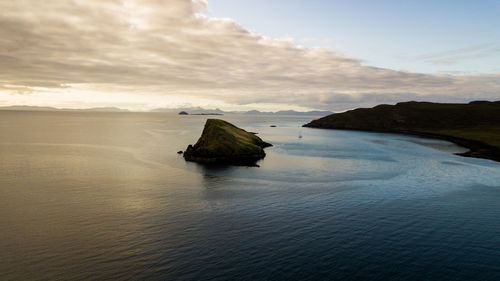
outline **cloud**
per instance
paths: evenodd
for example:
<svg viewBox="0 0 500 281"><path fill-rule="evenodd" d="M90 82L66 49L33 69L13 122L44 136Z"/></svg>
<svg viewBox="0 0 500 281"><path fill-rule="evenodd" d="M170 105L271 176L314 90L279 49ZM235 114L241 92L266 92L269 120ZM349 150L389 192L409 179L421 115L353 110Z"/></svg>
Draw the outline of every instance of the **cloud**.
<svg viewBox="0 0 500 281"><path fill-rule="evenodd" d="M308 38L303 38L298 40L299 43L310 44L318 44L320 45L331 44L335 41L332 39L327 39L329 38L323 39L325 38L320 38L306 37Z"/></svg>
<svg viewBox="0 0 500 281"><path fill-rule="evenodd" d="M274 39L250 32L230 19L211 18L201 14L207 7L207 2L191 0L92 0L44 1L32 0L16 1L0 0L0 92L22 90L26 92L53 91L55 95L67 95L62 99L67 103L71 95L75 95L75 101L90 102L102 95L136 97L138 105L163 97L166 103L185 99L193 104L199 99L232 106L275 104L277 108L282 106L338 110L358 104L389 103L410 99L434 99L450 101L476 99L498 99L500 92L500 74L459 76L422 74L363 66L360 59L338 53L329 48L313 48L297 47L292 38ZM443 59L442 56L431 56L426 59Z"/></svg>
<svg viewBox="0 0 500 281"><path fill-rule="evenodd" d="M500 53L500 45L492 43L483 44L462 48L436 53L427 54L417 57L418 60L423 60L428 63L435 64L454 64L464 60L475 59L487 57Z"/></svg>

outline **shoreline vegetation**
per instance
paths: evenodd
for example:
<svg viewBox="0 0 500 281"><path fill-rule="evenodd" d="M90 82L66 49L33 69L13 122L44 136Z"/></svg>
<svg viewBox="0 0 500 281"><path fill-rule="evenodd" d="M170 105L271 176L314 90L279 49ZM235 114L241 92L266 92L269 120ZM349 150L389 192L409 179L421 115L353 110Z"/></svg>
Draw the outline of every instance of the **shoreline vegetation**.
<svg viewBox="0 0 500 281"><path fill-rule="evenodd" d="M372 108L361 108L327 116L313 121L302 126L313 128L352 130L404 134L449 141L470 150L463 153L457 153L457 155L468 157L484 158L500 162L500 101L493 102L483 101L476 101L465 104L453 104L422 102L404 102L393 105L379 105Z"/></svg>

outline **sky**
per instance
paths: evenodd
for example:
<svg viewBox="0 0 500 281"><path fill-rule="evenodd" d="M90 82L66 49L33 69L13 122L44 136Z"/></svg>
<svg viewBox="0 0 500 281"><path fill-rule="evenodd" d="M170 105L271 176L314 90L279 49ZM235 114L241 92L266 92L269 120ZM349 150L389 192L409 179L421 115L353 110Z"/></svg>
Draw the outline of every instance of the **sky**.
<svg viewBox="0 0 500 281"><path fill-rule="evenodd" d="M197 106L230 110L281 110L285 109L306 110L314 109L340 111L357 107L412 100L444 102L467 102L473 100L500 100L500 1L399 1L241 0L28 0L18 1L0 0L0 106L26 105L80 108L112 106L136 110Z"/></svg>
<svg viewBox="0 0 500 281"><path fill-rule="evenodd" d="M231 18L248 29L275 38L292 37L299 44L310 47L321 46L330 47L336 51L363 59L363 64L392 69L426 73L470 74L475 73L500 73L500 1L422 0L387 0L383 1L365 0L273 0L210 0L208 15L225 18Z"/></svg>

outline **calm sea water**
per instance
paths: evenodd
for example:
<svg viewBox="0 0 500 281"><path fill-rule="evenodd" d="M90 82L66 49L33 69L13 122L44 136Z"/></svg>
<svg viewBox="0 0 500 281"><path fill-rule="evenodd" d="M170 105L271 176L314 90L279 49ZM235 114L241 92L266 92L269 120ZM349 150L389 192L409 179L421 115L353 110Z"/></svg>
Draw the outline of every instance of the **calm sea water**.
<svg viewBox="0 0 500 281"><path fill-rule="evenodd" d="M125 280L369 280L500 280L500 163L482 159L462 158L451 153L464 150L447 142L398 135L300 128L312 118L246 116L229 115L219 117L258 134L273 145L260 168L232 167L209 168L186 162L176 152L195 142L201 133L206 116L181 116L169 114L0 112L0 280L114 279Z"/></svg>

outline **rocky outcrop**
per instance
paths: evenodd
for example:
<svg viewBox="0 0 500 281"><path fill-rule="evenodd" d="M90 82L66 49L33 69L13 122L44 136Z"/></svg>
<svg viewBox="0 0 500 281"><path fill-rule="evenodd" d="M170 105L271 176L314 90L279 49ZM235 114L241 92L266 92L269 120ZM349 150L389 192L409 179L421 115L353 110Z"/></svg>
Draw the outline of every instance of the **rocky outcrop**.
<svg viewBox="0 0 500 281"><path fill-rule="evenodd" d="M184 153L184 157L186 161L190 161L207 164L222 164L245 165L253 166L258 160L263 159L266 155L263 148L273 146L269 143L265 142L254 134L237 127L226 121L218 119L208 119L206 123L201 136L195 145L189 145Z"/></svg>

